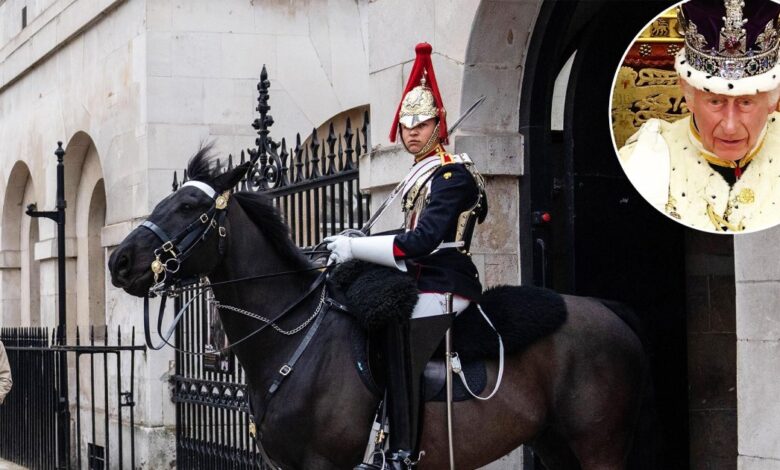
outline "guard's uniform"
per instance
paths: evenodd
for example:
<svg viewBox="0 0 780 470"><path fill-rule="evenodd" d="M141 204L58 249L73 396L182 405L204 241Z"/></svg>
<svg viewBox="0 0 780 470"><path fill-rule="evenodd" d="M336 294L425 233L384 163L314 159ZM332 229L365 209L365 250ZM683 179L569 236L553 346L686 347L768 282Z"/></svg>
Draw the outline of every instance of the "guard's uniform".
<svg viewBox="0 0 780 470"><path fill-rule="evenodd" d="M487 203L484 193L485 183L468 156L448 154L442 145L447 143L446 114L436 82L431 59L431 45L423 43L416 47L417 56L389 136L393 143L404 127L412 135L431 135L414 153L414 164L402 183L404 230L401 234L350 238L340 235L327 238L331 262L342 262L354 258L400 269L408 272L416 279L420 295L410 319L388 324L385 341L386 378L390 426L389 452L380 459L363 463L357 469L379 469L408 470L415 468L419 458L420 376L424 368L452 321L452 315L447 315L445 293L453 293L453 313L461 312L473 301L479 301L482 289L477 270L470 257L469 249L474 227L487 214ZM426 122L434 123L424 125L419 132L414 130Z"/></svg>
<svg viewBox="0 0 780 470"><path fill-rule="evenodd" d="M467 156L442 153L430 156L415 164L410 171L414 172L424 165L432 166L429 170L422 172L405 193L402 201L405 214L405 233L396 236L393 248L396 259L405 260L409 271L417 280L419 290L423 293L442 293L449 292L472 301L479 301L482 290L478 272L468 253L474 223L485 208L483 199L484 183ZM443 243L449 247L437 248Z"/></svg>

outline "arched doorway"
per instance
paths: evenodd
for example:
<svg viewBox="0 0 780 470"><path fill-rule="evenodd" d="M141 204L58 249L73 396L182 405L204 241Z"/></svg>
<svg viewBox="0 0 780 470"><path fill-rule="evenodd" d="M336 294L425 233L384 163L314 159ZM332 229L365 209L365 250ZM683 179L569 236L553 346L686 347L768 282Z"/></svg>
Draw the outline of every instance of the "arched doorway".
<svg viewBox="0 0 780 470"><path fill-rule="evenodd" d="M27 217L24 213L26 205L36 201L35 188L30 171L24 162L19 161L13 167L6 185L5 197L3 203L2 221L0 238L2 244L0 250L2 262L0 269L0 300L2 307L2 326L37 326L41 324L40 301L40 263L35 258L35 244L39 241L37 220Z"/></svg>
<svg viewBox="0 0 780 470"><path fill-rule="evenodd" d="M77 245L76 276L74 280L76 296L76 325L84 332L86 327L93 328L97 337L101 337L107 324L105 308L105 279L106 261L105 250L101 242L101 233L105 224L106 210L106 198L101 163L96 147L89 136L83 133L79 133L70 141L65 158L71 158L72 168L67 168L74 173L68 181L75 186L66 189L66 195L71 192L74 202L73 229Z"/></svg>
<svg viewBox="0 0 780 470"><path fill-rule="evenodd" d="M625 48L647 21L673 3L669 1L626 2L605 1L544 2L528 50L520 110L520 132L525 135L527 178L521 189L526 212L521 218L523 252L529 254L523 267L526 279L561 292L621 300L631 306L643 320L654 382L658 426L641 429L629 469L688 468L689 457L688 416L688 372L686 338L686 301L685 230L656 211L637 194L622 173L611 142L608 109L612 79ZM539 215L550 213L549 223Z"/></svg>

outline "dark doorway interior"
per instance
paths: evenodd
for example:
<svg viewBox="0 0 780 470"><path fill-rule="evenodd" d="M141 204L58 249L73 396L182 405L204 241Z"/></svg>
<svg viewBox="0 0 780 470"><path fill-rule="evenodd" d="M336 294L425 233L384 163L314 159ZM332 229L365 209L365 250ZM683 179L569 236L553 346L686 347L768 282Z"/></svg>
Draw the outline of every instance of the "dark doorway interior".
<svg viewBox="0 0 780 470"><path fill-rule="evenodd" d="M673 3L668 1L587 1L545 2L534 32L524 77L520 132L526 136L527 174L522 184L524 201L531 201L523 217L523 254L534 263L525 263L524 278L565 293L616 299L631 304L644 323L646 345L651 361L657 416L653 427L642 430L629 469L688 469L689 457L686 328L685 230L648 205L628 182L619 166L610 136L609 101L612 79L627 45L648 21ZM553 86L563 64L575 53L566 89L562 131L551 127ZM550 213L550 221L544 223L539 213Z"/></svg>

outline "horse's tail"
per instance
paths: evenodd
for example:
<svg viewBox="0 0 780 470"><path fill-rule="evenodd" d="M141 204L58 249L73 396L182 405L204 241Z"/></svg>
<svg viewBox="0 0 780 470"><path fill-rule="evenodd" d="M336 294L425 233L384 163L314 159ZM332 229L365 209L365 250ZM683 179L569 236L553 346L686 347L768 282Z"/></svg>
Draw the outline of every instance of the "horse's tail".
<svg viewBox="0 0 780 470"><path fill-rule="evenodd" d="M630 306L618 301L599 299L601 303L613 312L634 332L641 342L643 350L643 373L640 406L632 445L628 460L627 468L639 470L665 468L663 453L663 434L657 412L651 364L652 346L641 319Z"/></svg>

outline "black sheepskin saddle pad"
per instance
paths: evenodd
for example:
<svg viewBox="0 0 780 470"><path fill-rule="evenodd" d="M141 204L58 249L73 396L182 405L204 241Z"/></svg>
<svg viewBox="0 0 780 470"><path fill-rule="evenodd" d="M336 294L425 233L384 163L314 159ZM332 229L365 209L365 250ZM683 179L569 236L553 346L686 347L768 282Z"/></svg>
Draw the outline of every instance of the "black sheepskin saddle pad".
<svg viewBox="0 0 780 470"><path fill-rule="evenodd" d="M339 265L330 275L330 285L340 292L340 296L359 325L369 332L378 331L391 321L396 321L410 318L419 293L412 277L398 270L355 260ZM567 315L564 301L560 295L550 290L526 286L499 286L484 291L480 305L501 336L507 354L518 352L537 340L553 333L565 322ZM465 360L489 359L498 357L499 346L495 334L480 313L476 305L472 304L468 309L457 316L453 328L453 349Z"/></svg>

